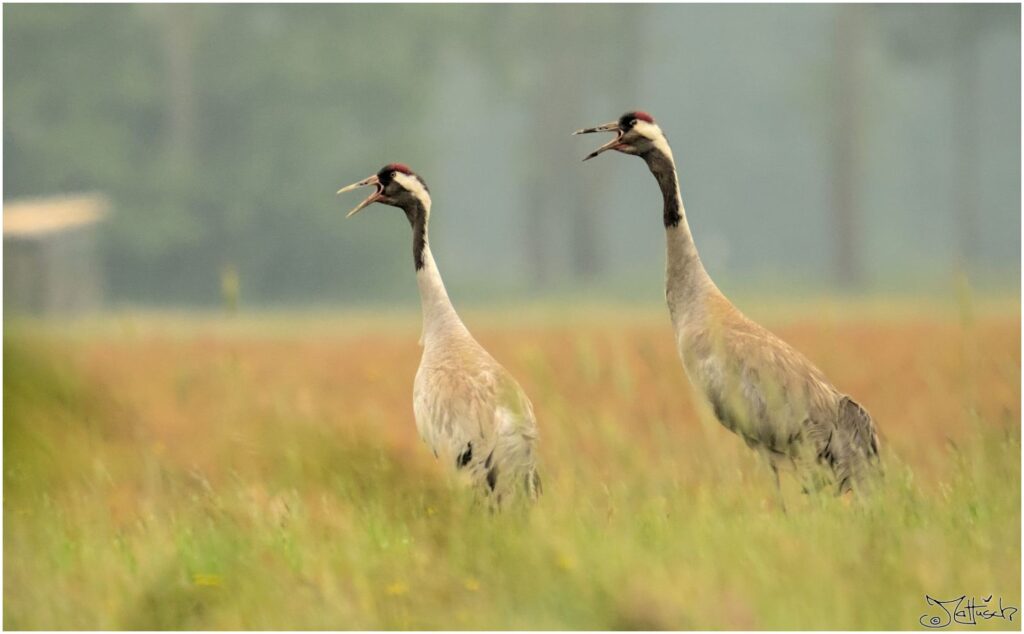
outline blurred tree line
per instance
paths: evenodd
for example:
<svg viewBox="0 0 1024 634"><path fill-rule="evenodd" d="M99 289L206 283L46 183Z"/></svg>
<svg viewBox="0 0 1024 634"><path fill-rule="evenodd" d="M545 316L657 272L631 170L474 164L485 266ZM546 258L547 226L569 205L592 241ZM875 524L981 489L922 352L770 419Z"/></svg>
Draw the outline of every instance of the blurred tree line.
<svg viewBox="0 0 1024 634"><path fill-rule="evenodd" d="M216 298L219 270L237 266L248 295L264 301L311 300L327 292L335 297L379 295L406 261L373 256L374 236L340 229L338 202L324 195L345 174L360 174L397 155L410 161L430 155L409 150L423 145L423 101L432 88L437 57L454 36L490 64L513 89L533 95L540 116L554 103L581 102L582 69L599 67L600 59L579 67L566 36L584 37L572 8L458 7L458 25L436 20L431 7L317 6L76 5L56 7L6 6L5 107L9 124L4 131L6 198L67 191L100 190L112 196L121 212L105 231L108 280L117 295L149 303L208 302ZM564 188L548 182L538 186L540 192L563 191L560 197L541 196L531 215L535 227L527 241L537 280L546 272L545 223L555 205L565 203ZM502 61L538 26L546 31L527 69ZM544 124L551 119L539 116L531 129L540 148L564 141L564 130ZM593 240L583 236L574 245L583 271L598 271ZM339 275L354 264L372 262L356 275ZM561 67L550 74L543 67L552 56ZM552 179L552 170L543 169L529 176ZM607 28L620 10L605 10Z"/></svg>
<svg viewBox="0 0 1024 634"><path fill-rule="evenodd" d="M345 206L332 191L392 160L437 165L438 144L488 143L451 122L472 119L471 109L441 93L437 68L474 67L487 73L487 101L498 113L503 102L516 111L500 123L521 130L519 146L500 149L516 157L500 167L524 193L512 203L495 203L521 227L508 249L518 254L530 289L544 289L566 277L584 282L607 275L615 241L623 240L596 211L608 205L610 163L567 176L565 167L579 161L580 149L566 136L574 128L609 119L645 95L656 104L663 84L686 83L663 71L667 43L652 35L667 13L684 9L622 5L580 6L273 5L5 5L4 198L87 190L100 190L114 199L117 213L103 233L108 284L117 299L159 304L219 302L223 270L233 271L235 299L262 303L404 297L409 258L381 256L381 248L408 240L394 225L369 222L354 230L340 222ZM864 221L865 127L870 127L871 84L856 80L880 46L909 65L949 64L952 89L963 122L958 139L961 250L977 249L973 228L977 135L969 125L980 118L975 91L957 89L978 74L968 53L986 31L1007 27L1007 13L952 7L932 14L935 22L919 28L920 11L865 7L835 11L834 56L825 74L834 109L815 116L833 121L830 242L826 247L840 283L855 288L861 281ZM866 21L884 42L867 39ZM469 184L435 166L447 180ZM943 45L952 37L959 49Z"/></svg>
<svg viewBox="0 0 1024 634"><path fill-rule="evenodd" d="M237 266L247 294L261 300L309 299L328 289L351 294L384 282L401 263L383 258L357 275L338 275L345 265L372 260L373 236L342 231L333 192L342 174L368 172L378 163L375 149L416 146L409 136L423 110L408 96L427 91L435 48L429 29L411 28L424 22L423 10L414 7L389 15L390 26L404 35L380 43L380 33L365 27L380 9L366 4L347 7L344 21L329 7L304 6L84 5L49 7L24 5L5 9L5 197L99 189L111 195L120 211L106 229L108 278L115 294L135 300L160 303L216 301L222 267Z"/></svg>

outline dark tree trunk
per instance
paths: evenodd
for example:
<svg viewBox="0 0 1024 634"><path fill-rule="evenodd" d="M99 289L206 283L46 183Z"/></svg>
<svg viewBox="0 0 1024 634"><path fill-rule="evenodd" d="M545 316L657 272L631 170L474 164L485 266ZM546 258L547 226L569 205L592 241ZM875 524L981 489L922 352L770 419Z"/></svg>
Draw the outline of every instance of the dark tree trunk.
<svg viewBox="0 0 1024 634"><path fill-rule="evenodd" d="M167 5L159 8L159 19L167 73L168 120L167 125L167 152L176 168L187 169L193 158L195 135L195 111L192 8L186 5Z"/></svg>
<svg viewBox="0 0 1024 634"><path fill-rule="evenodd" d="M978 218L979 190L977 182L977 163L979 158L977 150L978 94L978 73L979 69L977 43L978 30L973 11L967 11L958 24L957 33L958 46L953 77L954 129L955 159L953 184L955 188L953 195L955 222L957 233L957 268L969 276L978 255Z"/></svg>
<svg viewBox="0 0 1024 634"><path fill-rule="evenodd" d="M586 77L581 77L578 69L574 77L575 101L573 111L580 114L573 128L587 124L583 121L584 103L596 95L586 93L587 86L595 85L608 93L602 101L631 104L625 107L643 107L638 101L640 70L644 68L642 30L642 23L646 11L644 5L607 6L609 14L605 24L609 31L613 31L617 45L615 58L610 65L603 59L583 60ZM589 281L601 276L606 271L608 242L604 230L604 223L599 211L607 192L607 172L609 165L590 165L575 187L570 209L573 219L570 229L572 244L572 273L577 280ZM572 28L578 44L583 45L592 32L585 29L582 22L570 18L566 28ZM613 79L594 83L593 78L607 76ZM567 81L572 81L573 72L571 68L567 74Z"/></svg>
<svg viewBox="0 0 1024 634"><path fill-rule="evenodd" d="M859 5L839 5L835 28L834 125L832 155L833 180L832 202L836 243L834 261L836 282L841 289L856 288L862 281L859 192L861 171L861 141L863 133L862 107L863 79L861 56L863 35L864 9Z"/></svg>

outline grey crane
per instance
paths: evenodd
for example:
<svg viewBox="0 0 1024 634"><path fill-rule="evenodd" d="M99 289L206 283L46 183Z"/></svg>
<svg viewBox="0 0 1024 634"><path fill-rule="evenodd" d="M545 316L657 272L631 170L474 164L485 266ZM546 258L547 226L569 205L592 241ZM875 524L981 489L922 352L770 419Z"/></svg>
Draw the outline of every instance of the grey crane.
<svg viewBox="0 0 1024 634"><path fill-rule="evenodd" d="M778 488L780 466L824 465L825 469L800 470L809 475L804 488L822 486L821 474L832 480L840 494L852 488L867 489L869 475L878 471L879 439L871 415L853 399L833 386L818 368L797 351L741 313L716 286L702 264L687 221L672 151L661 129L647 112L633 111L603 125L579 130L573 134L609 132L616 136L585 157L585 161L610 150L641 157L654 176L663 197L663 219L667 242L666 296L678 352L692 386L708 401L718 421L767 458Z"/></svg>
<svg viewBox="0 0 1024 634"><path fill-rule="evenodd" d="M538 432L532 404L516 381L472 336L453 307L430 249L428 235L431 200L428 187L420 177L405 165L393 162L368 178L338 190L339 194L364 186L373 186L375 191L348 213L348 218L375 202L403 210L413 231L413 257L422 308L423 327L421 341L423 352L413 386L413 410L418 433L433 453L459 472L468 474L469 480L497 505L521 495L533 501L540 492L540 480L535 463Z"/></svg>

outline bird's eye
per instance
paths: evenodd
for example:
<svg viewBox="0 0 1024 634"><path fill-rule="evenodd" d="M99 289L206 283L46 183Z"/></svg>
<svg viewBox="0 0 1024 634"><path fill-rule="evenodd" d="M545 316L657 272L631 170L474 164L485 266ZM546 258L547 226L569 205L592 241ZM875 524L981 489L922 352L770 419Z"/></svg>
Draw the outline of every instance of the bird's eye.
<svg viewBox="0 0 1024 634"><path fill-rule="evenodd" d="M392 179L397 178L398 173L399 172L395 171L391 173L391 177Z"/></svg>
<svg viewBox="0 0 1024 634"><path fill-rule="evenodd" d="M638 121L637 119L633 119L630 123L630 127L633 127L637 125Z"/></svg>

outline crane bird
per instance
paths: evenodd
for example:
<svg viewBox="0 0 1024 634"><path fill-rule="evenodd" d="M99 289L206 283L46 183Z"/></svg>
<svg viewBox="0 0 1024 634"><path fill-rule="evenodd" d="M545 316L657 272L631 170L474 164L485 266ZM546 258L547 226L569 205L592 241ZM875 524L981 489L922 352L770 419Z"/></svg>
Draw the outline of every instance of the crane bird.
<svg viewBox="0 0 1024 634"><path fill-rule="evenodd" d="M470 481L496 504L524 493L528 499L535 500L540 491L540 480L535 464L535 451L538 435L532 404L516 381L472 336L457 314L448 296L428 242L428 226L432 199L424 180L403 164L391 163L369 177L337 191L341 194L359 187L372 186L376 190L347 214L348 218L375 202L403 210L413 232L413 256L422 309L422 358L414 380L413 409L418 433L434 454L461 472L468 473Z"/></svg>
<svg viewBox="0 0 1024 634"><path fill-rule="evenodd" d="M691 384L705 397L719 422L768 459L781 500L779 467L821 464L828 468L812 470L827 477L830 471L839 494L862 485L878 461L879 441L873 420L863 407L833 386L819 369L793 348L741 313L720 291L704 269L692 236L681 197L673 155L666 137L649 113L637 111L625 113L617 121L579 130L573 134L611 132L615 137L586 156L584 162L609 150L642 157L655 178L663 197L663 219L667 241L666 298L676 339L676 347ZM818 487L824 481L816 476Z"/></svg>

